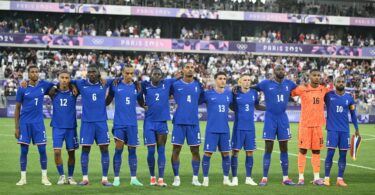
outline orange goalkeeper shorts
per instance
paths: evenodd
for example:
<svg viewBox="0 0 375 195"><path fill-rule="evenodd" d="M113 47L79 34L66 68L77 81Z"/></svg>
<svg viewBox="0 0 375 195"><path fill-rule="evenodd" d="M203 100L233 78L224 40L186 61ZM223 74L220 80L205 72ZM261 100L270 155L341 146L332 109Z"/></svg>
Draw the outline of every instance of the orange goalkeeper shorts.
<svg viewBox="0 0 375 195"><path fill-rule="evenodd" d="M299 148L310 150L319 150L323 149L324 144L323 137L322 127L299 127L298 134L298 144Z"/></svg>

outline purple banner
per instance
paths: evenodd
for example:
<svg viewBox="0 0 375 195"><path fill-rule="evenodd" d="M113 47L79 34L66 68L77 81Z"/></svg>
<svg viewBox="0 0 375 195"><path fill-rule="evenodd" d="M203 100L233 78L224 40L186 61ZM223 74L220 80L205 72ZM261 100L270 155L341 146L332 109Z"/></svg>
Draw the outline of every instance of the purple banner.
<svg viewBox="0 0 375 195"><path fill-rule="evenodd" d="M27 11L57 12L64 13L80 13L101 14L105 14L107 13L107 9L105 5L90 4L86 4L64 3L57 3L35 2L25 2L11 1L10 4L10 10Z"/></svg>
<svg viewBox="0 0 375 195"><path fill-rule="evenodd" d="M363 53L361 54L364 56L375 57L375 47L364 47L362 50Z"/></svg>
<svg viewBox="0 0 375 195"><path fill-rule="evenodd" d="M300 54L322 55L337 56L362 56L362 48L353 47L339 46L332 45L330 46L313 45L291 44L267 44L257 43L256 46L255 52L264 53L277 53Z"/></svg>
<svg viewBox="0 0 375 195"><path fill-rule="evenodd" d="M131 15L146 16L150 16L169 17L176 17L179 10L180 9L172 8L166 8L144 7L132 6L131 9Z"/></svg>
<svg viewBox="0 0 375 195"><path fill-rule="evenodd" d="M171 49L172 41L172 39L156 39L138 38L134 38L106 37L98 37L86 36L83 38L84 46L99 47L119 47L123 48L144 49L148 50L152 49Z"/></svg>
<svg viewBox="0 0 375 195"><path fill-rule="evenodd" d="M244 15L244 20L247 21L261 21L278 22L289 22L288 18L288 14L282 13L277 13L259 12L245 12Z"/></svg>
<svg viewBox="0 0 375 195"><path fill-rule="evenodd" d="M229 47L229 41L213 41L193 40L189 40L173 39L172 42L172 49L181 50L192 50L211 51L228 51Z"/></svg>
<svg viewBox="0 0 375 195"><path fill-rule="evenodd" d="M213 40L209 41L201 40L164 39L131 38L119 37L89 36L81 36L51 35L16 34L0 34L0 44L26 44L58 46L69 48L74 47L89 47L93 49L113 48L117 50L121 48L125 50L152 51L175 51L177 50L185 52L202 51L215 53L216 52L249 52L294 55L292 54L326 56L337 56L360 57L364 57L368 58L375 57L375 47L364 47L362 48L356 47L329 45L314 45L292 44L272 44L230 41L225 41Z"/></svg>
<svg viewBox="0 0 375 195"><path fill-rule="evenodd" d="M256 51L256 43L240 42L231 41L229 44L229 51L242 52L252 52Z"/></svg>
<svg viewBox="0 0 375 195"><path fill-rule="evenodd" d="M81 37L76 36L56 35L42 35L22 34L0 34L0 43L4 43L25 44L36 44L49 45L72 46L82 46L83 44L83 38Z"/></svg>
<svg viewBox="0 0 375 195"><path fill-rule="evenodd" d="M375 26L375 18L368 18L354 17L350 17L350 25L357 26Z"/></svg>

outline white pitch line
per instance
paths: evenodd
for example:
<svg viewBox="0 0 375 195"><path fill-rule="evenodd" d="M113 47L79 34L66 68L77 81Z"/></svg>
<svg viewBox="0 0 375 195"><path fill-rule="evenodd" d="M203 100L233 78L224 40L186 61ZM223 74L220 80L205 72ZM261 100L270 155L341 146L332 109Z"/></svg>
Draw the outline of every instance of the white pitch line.
<svg viewBox="0 0 375 195"><path fill-rule="evenodd" d="M375 138L371 138L367 139L363 139L361 140L366 141L375 140Z"/></svg>
<svg viewBox="0 0 375 195"><path fill-rule="evenodd" d="M350 163L345 164L348 166L352 166L353 167L365 169L375 171L375 168L367 167L359 165L352 164ZM289 155L293 156L298 157L298 155L293 153L289 153L288 151L288 155ZM273 152L278 153L280 154L281 153L277 151L273 151ZM321 161L325 161L325 159L323 158L321 158ZM306 157L306 158L311 159L311 157L307 156ZM258 149L257 147L257 150L263 150L264 152L264 149ZM333 161L333 163L338 163L337 161Z"/></svg>

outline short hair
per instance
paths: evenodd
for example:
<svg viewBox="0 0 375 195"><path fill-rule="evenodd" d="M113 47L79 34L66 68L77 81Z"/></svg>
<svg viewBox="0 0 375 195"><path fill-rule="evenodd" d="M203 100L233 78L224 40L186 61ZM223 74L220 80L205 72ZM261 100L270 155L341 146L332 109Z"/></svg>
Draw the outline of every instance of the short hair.
<svg viewBox="0 0 375 195"><path fill-rule="evenodd" d="M311 69L309 73L311 74L313 72L319 72L320 74L320 70L316 69Z"/></svg>
<svg viewBox="0 0 375 195"><path fill-rule="evenodd" d="M39 70L39 68L35 65L31 65L28 67L28 71L29 73L31 69L35 68Z"/></svg>
<svg viewBox="0 0 375 195"><path fill-rule="evenodd" d="M248 73L243 73L240 75L240 79L241 78L245 76L247 76L251 77L252 76Z"/></svg>
<svg viewBox="0 0 375 195"><path fill-rule="evenodd" d="M60 70L57 75L59 76L61 74L66 74L70 75L70 72L68 70L62 69L64 70Z"/></svg>
<svg viewBox="0 0 375 195"><path fill-rule="evenodd" d="M94 64L92 64L88 66L87 69L91 68L95 68L95 69L99 70L98 66Z"/></svg>
<svg viewBox="0 0 375 195"><path fill-rule="evenodd" d="M214 79L217 79L218 76L222 75L226 77L227 77L227 74L225 72L221 71L218 72L214 75Z"/></svg>
<svg viewBox="0 0 375 195"><path fill-rule="evenodd" d="M157 67L153 67L153 68L150 73L152 76L153 72L158 71L160 71L163 77L163 75L164 75L162 70L160 69L162 68Z"/></svg>
<svg viewBox="0 0 375 195"><path fill-rule="evenodd" d="M187 62L182 64L182 68L184 68L189 64L195 65L194 64L193 62Z"/></svg>
<svg viewBox="0 0 375 195"><path fill-rule="evenodd" d="M345 83L345 77L343 76L339 76L334 79L334 84L336 84L339 79L343 79Z"/></svg>

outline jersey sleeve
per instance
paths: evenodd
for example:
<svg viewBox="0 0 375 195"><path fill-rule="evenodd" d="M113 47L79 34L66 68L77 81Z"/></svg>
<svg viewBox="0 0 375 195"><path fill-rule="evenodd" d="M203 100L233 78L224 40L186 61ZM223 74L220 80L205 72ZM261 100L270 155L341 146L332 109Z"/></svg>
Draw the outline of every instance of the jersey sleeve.
<svg viewBox="0 0 375 195"><path fill-rule="evenodd" d="M297 88L297 86L293 81L289 80L289 85L291 90L293 90Z"/></svg>
<svg viewBox="0 0 375 195"><path fill-rule="evenodd" d="M43 85L44 90L44 94L47 95L48 95L49 91L54 85L53 83L48 81L44 81L44 87Z"/></svg>
<svg viewBox="0 0 375 195"><path fill-rule="evenodd" d="M255 105L259 105L259 97L258 92L255 91L254 93L255 101Z"/></svg>
<svg viewBox="0 0 375 195"><path fill-rule="evenodd" d="M24 88L18 87L16 95L16 102L21 103L23 102L24 90Z"/></svg>
<svg viewBox="0 0 375 195"><path fill-rule="evenodd" d="M262 81L255 86L255 90L260 91L264 91L265 87L266 89L267 82L268 81L264 80Z"/></svg>
<svg viewBox="0 0 375 195"><path fill-rule="evenodd" d="M329 97L330 93L326 93L324 97L324 102L327 108L329 105Z"/></svg>
<svg viewBox="0 0 375 195"><path fill-rule="evenodd" d="M230 104L234 103L233 102L233 95L231 91L228 91Z"/></svg>
<svg viewBox="0 0 375 195"><path fill-rule="evenodd" d="M115 86L111 85L109 87L108 95L112 96L113 98L115 96L114 89Z"/></svg>
<svg viewBox="0 0 375 195"><path fill-rule="evenodd" d="M78 79L80 80L71 80L71 84L77 85L76 86L80 92L82 89L82 88L84 80L82 79Z"/></svg>
<svg viewBox="0 0 375 195"><path fill-rule="evenodd" d="M302 92L302 86L299 86L297 87L293 90L292 91L291 95L294 96L300 96Z"/></svg>
<svg viewBox="0 0 375 195"><path fill-rule="evenodd" d="M110 78L106 79L107 83L106 82L107 87L113 86L112 85L112 84L114 80L115 79L111 79Z"/></svg>

